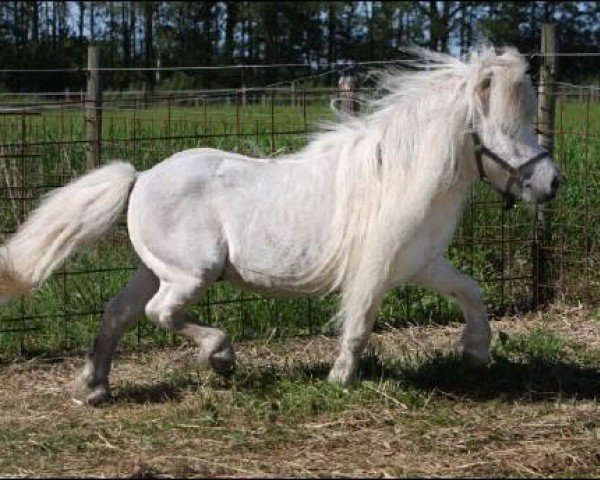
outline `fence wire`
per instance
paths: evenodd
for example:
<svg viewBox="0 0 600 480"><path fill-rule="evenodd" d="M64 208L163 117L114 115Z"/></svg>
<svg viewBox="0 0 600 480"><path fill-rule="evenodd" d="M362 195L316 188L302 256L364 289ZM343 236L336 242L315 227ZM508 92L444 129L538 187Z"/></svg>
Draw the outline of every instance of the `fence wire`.
<svg viewBox="0 0 600 480"><path fill-rule="evenodd" d="M599 175L600 123L597 88L558 84L555 129L555 157L565 182L558 199L547 208L549 230L538 249L532 246L540 240L534 227L534 208L519 202L514 210L504 211L499 196L478 182L471 190L454 239L447 254L457 267L480 282L489 309L493 315L517 314L534 308L534 296L542 289L550 299L593 304L598 302L600 220L597 207L600 203ZM139 171L147 169L174 153L187 148L212 147L260 157L292 152L302 147L321 121L331 118L330 101L338 93L331 89L305 89L275 88L244 91L192 91L150 95L146 92L126 95L103 95L100 164L119 158L132 162ZM17 354L49 354L86 348L95 334L105 303L125 285L135 267L123 215L115 228L95 246L80 253L63 265L44 286L32 295L2 307L0 311L0 358L10 358ZM89 170L84 97L63 96L0 99L0 210L3 239L15 230L44 194ZM293 300L275 300L249 294L221 284L211 287L191 311L205 323L219 325L236 339L275 335L308 335L331 331L330 319L336 311L337 297ZM425 290L403 287L389 293L380 311L378 324L395 326L428 322L447 322L461 317L457 308L444 299ZM161 345L180 341L143 320L124 337L123 348ZM544 252L545 275L540 278L536 254Z"/></svg>

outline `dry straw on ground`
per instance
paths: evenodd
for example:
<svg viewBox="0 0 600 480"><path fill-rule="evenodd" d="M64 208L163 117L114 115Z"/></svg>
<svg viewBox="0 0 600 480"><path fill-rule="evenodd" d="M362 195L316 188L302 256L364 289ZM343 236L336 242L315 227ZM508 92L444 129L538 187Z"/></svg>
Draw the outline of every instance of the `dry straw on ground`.
<svg viewBox="0 0 600 480"><path fill-rule="evenodd" d="M194 367L192 346L123 355L116 361L113 379L115 399L102 409L75 405L69 394L73 377L84 358L71 357L52 362L34 359L1 366L0 397L0 474L14 476L123 476L135 478L270 476L559 476L572 475L595 476L600 475L600 412L596 398L600 390L600 326L595 313L581 308L556 308L545 313L495 321L494 365L484 374L465 373L450 352L461 325L417 327L375 333L362 367L364 382L346 391L322 381L333 356L336 339L320 337L283 341L255 341L238 345L239 368L232 381L224 382Z"/></svg>

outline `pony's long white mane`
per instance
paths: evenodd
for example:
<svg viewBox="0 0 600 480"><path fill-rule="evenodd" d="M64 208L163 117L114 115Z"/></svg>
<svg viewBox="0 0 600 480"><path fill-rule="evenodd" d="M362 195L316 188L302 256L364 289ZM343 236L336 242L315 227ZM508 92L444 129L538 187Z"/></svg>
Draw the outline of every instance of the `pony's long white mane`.
<svg viewBox="0 0 600 480"><path fill-rule="evenodd" d="M389 69L378 73L378 86L387 93L377 100L366 100L372 111L359 117L345 116L337 123L327 125L325 130L315 135L307 147L294 156L298 159L338 157L339 164L335 181L336 204L329 237L324 245L319 245L319 260L295 280L296 286L311 291L331 291L363 283L357 276L366 274L360 263L389 270L389 252L395 250L410 238L412 231L426 213L432 200L456 183L461 177L465 165L461 157L463 141L482 106L474 90L486 74L493 70L523 76L527 65L515 49L498 52L491 47L483 47L476 51L464 62L451 56L416 48L409 49L418 59L407 63L412 69ZM383 233L393 225L400 225L400 230Z"/></svg>

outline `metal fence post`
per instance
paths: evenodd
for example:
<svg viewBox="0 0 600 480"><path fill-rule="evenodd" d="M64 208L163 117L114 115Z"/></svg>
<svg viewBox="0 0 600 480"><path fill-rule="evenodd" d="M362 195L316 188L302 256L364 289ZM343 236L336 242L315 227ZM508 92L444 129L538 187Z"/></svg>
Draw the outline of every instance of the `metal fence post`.
<svg viewBox="0 0 600 480"><path fill-rule="evenodd" d="M241 123L240 112L240 105L241 101L240 97L242 96L242 91L235 91L236 101L236 142L237 152L241 151L240 150Z"/></svg>
<svg viewBox="0 0 600 480"><path fill-rule="evenodd" d="M88 62L86 103L85 108L86 130L87 149L86 154L86 163L87 169L92 169L98 166L100 162L101 150L102 108L102 93L100 81L99 62L98 48L95 46L88 46Z"/></svg>
<svg viewBox="0 0 600 480"><path fill-rule="evenodd" d="M295 85L295 81L293 81L291 82L290 91L290 105L291 107L295 107L296 105Z"/></svg>
<svg viewBox="0 0 600 480"><path fill-rule="evenodd" d="M272 88L271 91L271 115L270 113L271 119L270 117L271 122L270 143L270 154L273 154L275 151L275 119L274 121L275 113L275 109L274 105L275 97L275 92Z"/></svg>
<svg viewBox="0 0 600 480"><path fill-rule="evenodd" d="M557 72L557 68L555 24L544 23L542 26L541 57L539 76L538 97L538 143L552 154L554 141L554 121L555 107L554 84ZM551 211L545 206L536 206L534 214L534 225L532 250L533 268L533 308L552 300L551 275L550 259L547 253L547 248L550 244L552 239L551 222Z"/></svg>

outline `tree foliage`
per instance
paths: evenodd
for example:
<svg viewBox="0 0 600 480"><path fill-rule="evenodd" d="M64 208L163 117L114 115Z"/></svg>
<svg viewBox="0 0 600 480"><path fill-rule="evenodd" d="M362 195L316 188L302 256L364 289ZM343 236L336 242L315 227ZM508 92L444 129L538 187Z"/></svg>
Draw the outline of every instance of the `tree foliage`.
<svg viewBox="0 0 600 480"><path fill-rule="evenodd" d="M195 72L112 72L104 77L107 87L121 89L139 86L143 81L152 89L157 82L162 86L215 87L265 84L319 72L339 63L372 60L391 60L399 57L398 47L410 43L427 46L437 50L463 54L473 45L487 38L495 43L516 45L523 53L539 50L541 23L557 22L560 48L567 52L599 52L599 2L509 2L431 1L361 1L270 2L230 1L213 2L155 1L134 2L120 1L0 1L0 69L76 68L85 66L87 45L92 42L101 46L103 67L193 66L239 64L303 63L313 67ZM82 89L84 77L82 72L31 74L0 73L0 85L7 89L28 91ZM562 77L598 76L600 68L596 58L561 58Z"/></svg>

